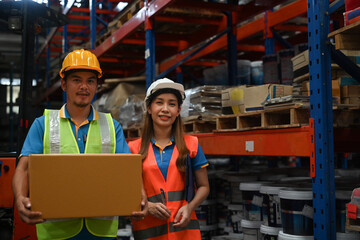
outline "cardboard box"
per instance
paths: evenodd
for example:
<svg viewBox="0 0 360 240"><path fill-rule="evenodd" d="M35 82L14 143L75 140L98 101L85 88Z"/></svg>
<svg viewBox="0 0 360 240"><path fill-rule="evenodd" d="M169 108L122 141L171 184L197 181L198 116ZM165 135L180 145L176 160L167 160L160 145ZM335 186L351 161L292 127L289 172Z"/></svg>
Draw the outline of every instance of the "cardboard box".
<svg viewBox="0 0 360 240"><path fill-rule="evenodd" d="M223 90L222 91L222 95L221 99L222 103L222 113L225 114L233 114L244 113L245 110L244 105L244 90L247 86L239 86L237 87L230 88Z"/></svg>
<svg viewBox="0 0 360 240"><path fill-rule="evenodd" d="M360 85L349 85L345 86L342 86L341 89L341 97L360 97Z"/></svg>
<svg viewBox="0 0 360 240"><path fill-rule="evenodd" d="M339 81L337 80L332 80L332 93L333 97L337 97L340 98L340 88ZM309 81L304 81L302 84L302 89L303 95L308 96L310 96L310 88Z"/></svg>
<svg viewBox="0 0 360 240"><path fill-rule="evenodd" d="M248 112L248 111L263 110L263 104L266 100L279 97L287 96L292 94L293 87L289 85L273 84L264 84L266 85L262 85L250 87L244 89L244 99L245 111Z"/></svg>
<svg viewBox="0 0 360 240"><path fill-rule="evenodd" d="M142 162L141 155L137 154L35 154L30 156L29 165L29 182L30 198L32 205L31 210L42 212L42 218L46 219L59 218L94 217L113 216L128 216L134 211L139 211L141 207Z"/></svg>
<svg viewBox="0 0 360 240"><path fill-rule="evenodd" d="M360 105L360 97L345 97L341 99L341 103L344 104L353 104Z"/></svg>

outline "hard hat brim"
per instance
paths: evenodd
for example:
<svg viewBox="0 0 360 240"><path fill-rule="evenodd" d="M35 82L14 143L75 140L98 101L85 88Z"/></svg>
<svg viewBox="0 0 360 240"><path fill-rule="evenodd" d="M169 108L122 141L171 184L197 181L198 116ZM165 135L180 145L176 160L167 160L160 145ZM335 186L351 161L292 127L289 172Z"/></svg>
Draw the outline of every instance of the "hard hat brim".
<svg viewBox="0 0 360 240"><path fill-rule="evenodd" d="M101 78L102 76L102 71L101 69L96 67L82 66L69 66L59 73L60 77L63 78L65 77L65 72L72 70L93 70L97 72L98 74L98 76L96 77Z"/></svg>

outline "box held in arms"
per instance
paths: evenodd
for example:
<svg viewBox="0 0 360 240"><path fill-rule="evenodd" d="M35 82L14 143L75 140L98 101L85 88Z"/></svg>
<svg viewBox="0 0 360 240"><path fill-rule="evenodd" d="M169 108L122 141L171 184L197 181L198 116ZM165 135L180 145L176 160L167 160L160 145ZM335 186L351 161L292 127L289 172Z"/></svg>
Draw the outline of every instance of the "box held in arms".
<svg viewBox="0 0 360 240"><path fill-rule="evenodd" d="M140 211L141 207L142 162L140 154L32 154L29 160L29 184L30 200L32 204L31 211L42 211L42 218L46 219L61 218L96 217L117 216L129 216L134 211Z"/></svg>

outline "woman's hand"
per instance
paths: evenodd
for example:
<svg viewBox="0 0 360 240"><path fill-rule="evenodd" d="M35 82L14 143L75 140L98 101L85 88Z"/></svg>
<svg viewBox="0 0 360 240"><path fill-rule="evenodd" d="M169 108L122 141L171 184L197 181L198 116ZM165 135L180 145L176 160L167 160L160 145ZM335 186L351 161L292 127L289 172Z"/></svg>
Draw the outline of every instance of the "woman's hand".
<svg viewBox="0 0 360 240"><path fill-rule="evenodd" d="M162 203L156 203L148 202L149 210L150 215L154 217L158 218L162 220L167 220L169 217L170 219L171 214L170 210Z"/></svg>
<svg viewBox="0 0 360 240"><path fill-rule="evenodd" d="M16 206L18 210L19 215L22 221L28 224L32 224L31 225L44 222L44 219L41 219L41 212L35 212L30 210L31 208L31 204L29 198L25 197L18 197L16 201Z"/></svg>
<svg viewBox="0 0 360 240"><path fill-rule="evenodd" d="M189 204L185 204L187 205L182 206L177 213L175 218L174 220L175 224L172 226L177 227L186 227L190 221L191 211Z"/></svg>

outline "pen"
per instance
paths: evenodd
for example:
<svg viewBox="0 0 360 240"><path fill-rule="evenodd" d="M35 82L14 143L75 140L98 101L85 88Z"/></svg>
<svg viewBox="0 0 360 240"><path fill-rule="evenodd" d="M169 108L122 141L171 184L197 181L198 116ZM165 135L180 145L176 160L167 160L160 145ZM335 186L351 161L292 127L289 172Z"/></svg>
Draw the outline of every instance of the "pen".
<svg viewBox="0 0 360 240"><path fill-rule="evenodd" d="M160 193L162 203L165 204L166 204L166 194L162 188L160 188L161 194Z"/></svg>

